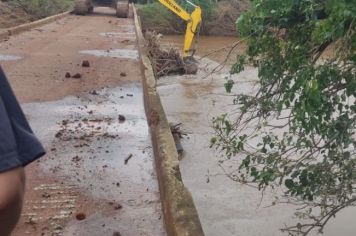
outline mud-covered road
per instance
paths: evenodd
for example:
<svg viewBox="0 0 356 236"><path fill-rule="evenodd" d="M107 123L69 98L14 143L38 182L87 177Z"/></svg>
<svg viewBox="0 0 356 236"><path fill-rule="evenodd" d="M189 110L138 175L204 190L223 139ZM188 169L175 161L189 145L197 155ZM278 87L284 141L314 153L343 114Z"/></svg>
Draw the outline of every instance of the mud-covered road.
<svg viewBox="0 0 356 236"><path fill-rule="evenodd" d="M114 17L114 10L103 8L97 8L94 15L86 16L69 16L58 21L11 38L0 43L0 63L7 75L35 132L43 143L48 155L26 168L27 182L24 211L20 222L13 235L17 236L32 235L58 235L71 236L75 235L98 236L126 235L131 236L148 235L165 236L158 187L153 160L152 148L144 110L141 82L142 76L140 71L133 19L118 19Z"/></svg>

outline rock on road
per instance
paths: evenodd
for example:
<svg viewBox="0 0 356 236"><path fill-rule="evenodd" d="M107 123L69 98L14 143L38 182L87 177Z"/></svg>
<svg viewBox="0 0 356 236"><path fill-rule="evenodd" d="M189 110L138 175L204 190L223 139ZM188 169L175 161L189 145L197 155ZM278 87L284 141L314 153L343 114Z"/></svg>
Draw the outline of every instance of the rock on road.
<svg viewBox="0 0 356 236"><path fill-rule="evenodd" d="M151 143L144 111L140 69L133 18L119 19L114 17L114 10L106 8L96 8L94 14L89 16L69 16L55 22L12 37L8 41L0 42L0 64L7 74L15 92L35 132L43 143L47 151L47 155L26 168L27 182L24 211L13 236L35 235L62 235L66 236L79 235L93 236L118 235L132 236L147 235L165 235Z"/></svg>

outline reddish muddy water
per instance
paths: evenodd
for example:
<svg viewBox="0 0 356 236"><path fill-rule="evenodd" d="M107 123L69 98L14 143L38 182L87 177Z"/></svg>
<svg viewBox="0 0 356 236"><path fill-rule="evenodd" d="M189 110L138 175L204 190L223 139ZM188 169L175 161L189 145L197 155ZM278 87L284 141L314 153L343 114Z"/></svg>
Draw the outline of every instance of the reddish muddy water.
<svg viewBox="0 0 356 236"><path fill-rule="evenodd" d="M208 36L198 36L195 46L192 47L196 49L196 55L200 57L207 57L211 59L220 63L226 62L229 65L233 64L236 60L236 56L242 53L246 47L245 46L238 37L230 37ZM182 50L184 40L184 36L178 35L165 35L162 39L163 45L167 46L171 45L178 48L180 50Z"/></svg>

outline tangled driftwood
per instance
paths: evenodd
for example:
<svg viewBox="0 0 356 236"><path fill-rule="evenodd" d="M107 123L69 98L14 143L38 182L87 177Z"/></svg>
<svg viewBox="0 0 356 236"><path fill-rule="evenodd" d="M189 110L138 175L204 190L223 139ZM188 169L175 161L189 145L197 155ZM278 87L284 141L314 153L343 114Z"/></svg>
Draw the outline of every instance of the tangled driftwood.
<svg viewBox="0 0 356 236"><path fill-rule="evenodd" d="M177 50L173 48L166 49L162 49L160 41L161 35L155 32L147 31L145 35L146 41L146 45L148 52L156 77L161 77L166 75L179 74L184 74L186 70L184 62L182 58Z"/></svg>

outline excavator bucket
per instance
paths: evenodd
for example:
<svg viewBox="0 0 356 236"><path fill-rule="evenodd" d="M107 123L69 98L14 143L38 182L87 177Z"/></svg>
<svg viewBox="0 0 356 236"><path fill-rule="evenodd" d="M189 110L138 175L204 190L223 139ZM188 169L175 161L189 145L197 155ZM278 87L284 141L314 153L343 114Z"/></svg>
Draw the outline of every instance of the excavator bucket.
<svg viewBox="0 0 356 236"><path fill-rule="evenodd" d="M116 16L120 18L126 18L128 17L129 9L129 1L127 0L75 0L75 5L74 10L75 14L80 15L84 15L89 14L93 12L95 6L105 6L113 8L116 10Z"/></svg>

